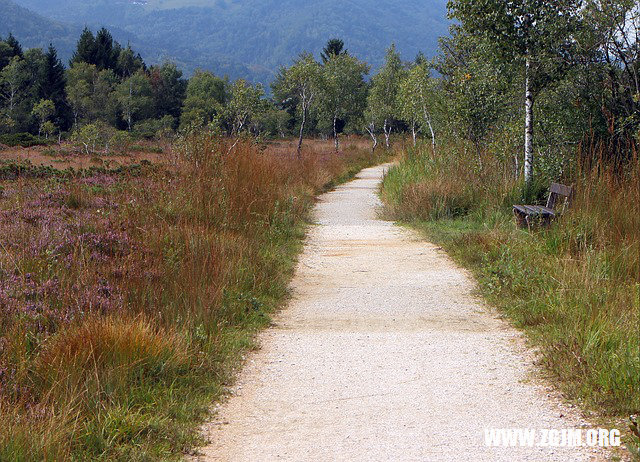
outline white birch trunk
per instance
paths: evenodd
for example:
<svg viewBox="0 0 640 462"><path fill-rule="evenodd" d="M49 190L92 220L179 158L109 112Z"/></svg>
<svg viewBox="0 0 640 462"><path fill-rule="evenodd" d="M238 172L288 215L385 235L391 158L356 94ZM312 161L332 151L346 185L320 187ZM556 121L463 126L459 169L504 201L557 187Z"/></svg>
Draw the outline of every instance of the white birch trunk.
<svg viewBox="0 0 640 462"><path fill-rule="evenodd" d="M392 129L387 120L385 119L383 127L383 129L385 137L385 144L387 149L391 148L390 147L390 136Z"/></svg>
<svg viewBox="0 0 640 462"><path fill-rule="evenodd" d="M417 141L416 122L414 121L412 121L412 132L413 146L416 147Z"/></svg>
<svg viewBox="0 0 640 462"><path fill-rule="evenodd" d="M335 151L338 152L339 150L339 140L337 132L336 123L337 125L337 116L334 115L333 120L333 135L334 139Z"/></svg>
<svg viewBox="0 0 640 462"><path fill-rule="evenodd" d="M128 130L131 131L132 119L132 84L130 80L129 85L129 106L128 110L127 115Z"/></svg>
<svg viewBox="0 0 640 462"><path fill-rule="evenodd" d="M427 121L428 127L430 131L432 142L432 149L434 156L436 153L436 140L434 131L432 125L430 117L426 119L428 120Z"/></svg>
<svg viewBox="0 0 640 462"><path fill-rule="evenodd" d="M527 56L526 63L525 94L525 132L524 155L524 177L527 184L531 183L533 179L533 107L534 100L530 84L530 60Z"/></svg>
<svg viewBox="0 0 640 462"><path fill-rule="evenodd" d="M368 132L372 139L372 153L375 152L378 143L376 134L375 133L375 126L374 122L371 122L366 128L367 132Z"/></svg>
<svg viewBox="0 0 640 462"><path fill-rule="evenodd" d="M306 112L307 112L305 103L304 105L303 103L302 116L302 120L300 128L299 137L297 148L297 153L298 157L301 157L301 152L303 140L303 134L306 121Z"/></svg>
<svg viewBox="0 0 640 462"><path fill-rule="evenodd" d="M297 149L297 153L298 157L301 157L301 152L303 140L303 135L307 117L308 110L313 100L314 96L313 92L308 90L307 88L303 88L300 92L300 96L302 105L302 117L303 117L300 129Z"/></svg>
<svg viewBox="0 0 640 462"><path fill-rule="evenodd" d="M420 88L420 94L422 102L422 106L423 114L424 118L427 123L431 135L432 143L432 149L434 156L436 153L436 143L435 132L434 132L431 120L431 116L427 108L422 88Z"/></svg>

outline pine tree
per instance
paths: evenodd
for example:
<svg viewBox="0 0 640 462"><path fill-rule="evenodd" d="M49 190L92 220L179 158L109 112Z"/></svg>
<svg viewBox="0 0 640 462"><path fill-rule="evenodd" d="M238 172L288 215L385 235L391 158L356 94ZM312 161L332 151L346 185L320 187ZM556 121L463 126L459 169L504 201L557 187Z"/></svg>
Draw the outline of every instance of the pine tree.
<svg viewBox="0 0 640 462"><path fill-rule="evenodd" d="M118 51L117 65L116 74L123 78L127 78L134 74L140 70L146 70L146 67L140 55L140 54L135 55L129 43L126 48ZM119 44L115 43L119 46Z"/></svg>
<svg viewBox="0 0 640 462"><path fill-rule="evenodd" d="M95 38L92 32L86 27L85 27L77 43L76 51L75 51L71 60L71 64L79 62L83 62L89 64L95 64L96 44Z"/></svg>
<svg viewBox="0 0 640 462"><path fill-rule="evenodd" d="M118 65L118 59L121 49L120 45L114 42L111 34L106 28L102 28L97 32L95 39L95 64L99 70L108 69L116 70Z"/></svg>
<svg viewBox="0 0 640 462"><path fill-rule="evenodd" d="M54 122L57 126L66 129L69 127L72 117L66 99L66 95L65 91L66 81L65 69L57 54L57 50L51 44L45 56L45 65L44 74L40 82L39 91L41 99L50 100L55 104Z"/></svg>
<svg viewBox="0 0 640 462"><path fill-rule="evenodd" d="M344 42L339 39L335 38L329 40L323 50L321 54L321 58L323 63L327 63L331 58L336 56L348 54L347 50L344 50Z"/></svg>
<svg viewBox="0 0 640 462"><path fill-rule="evenodd" d="M149 75L153 93L154 105L154 118L161 118L167 115L172 116L176 121L180 116L183 102L187 86L187 80L182 78L182 73L175 64L166 62L161 67L151 67Z"/></svg>
<svg viewBox="0 0 640 462"><path fill-rule="evenodd" d="M9 33L9 35L5 41L11 48L12 50L12 57L17 56L21 58L25 57L24 56L22 47L18 41L12 34L13 33Z"/></svg>

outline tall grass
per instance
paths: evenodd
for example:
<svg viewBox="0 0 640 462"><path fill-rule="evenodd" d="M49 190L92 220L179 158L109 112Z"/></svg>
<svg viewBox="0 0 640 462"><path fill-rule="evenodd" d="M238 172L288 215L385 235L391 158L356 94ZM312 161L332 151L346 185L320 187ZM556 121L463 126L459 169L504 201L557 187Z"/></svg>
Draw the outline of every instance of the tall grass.
<svg viewBox="0 0 640 462"><path fill-rule="evenodd" d="M481 165L477 158L465 156L461 142L452 141L442 146L434 158L426 148L408 154L386 177L382 189L387 212L393 217L412 223L444 246L461 262L474 270L484 294L519 326L524 328L534 343L540 347L543 362L559 381L569 397L577 400L607 416L619 417L640 412L640 201L640 165L636 156L621 168L600 161L586 165L576 160L574 170L565 174L561 181L573 184L575 192L571 209L550 227L531 231L517 229L511 214L511 205L534 199L543 201L550 178L544 178L530 190L514 179L509 165L487 151ZM576 158L599 157L596 152L578 153Z"/></svg>
<svg viewBox="0 0 640 462"><path fill-rule="evenodd" d="M0 460L141 460L177 458L200 442L196 428L223 387L242 352L251 346L252 332L268 323L269 313L284 301L295 258L302 242L305 218L315 194L332 183L378 161L368 151L349 147L341 154L306 152L301 156L271 153L250 142L231 143L204 133L188 133L176 144L171 165L154 166L147 163L135 169L95 175L57 176L31 178L27 175L4 181L0 207L3 237L0 258Z"/></svg>

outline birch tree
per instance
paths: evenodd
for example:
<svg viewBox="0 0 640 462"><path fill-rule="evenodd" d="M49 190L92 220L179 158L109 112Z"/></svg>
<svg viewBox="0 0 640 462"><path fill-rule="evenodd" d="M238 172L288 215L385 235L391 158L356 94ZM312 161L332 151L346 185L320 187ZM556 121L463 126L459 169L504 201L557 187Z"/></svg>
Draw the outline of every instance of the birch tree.
<svg viewBox="0 0 640 462"><path fill-rule="evenodd" d="M374 106L368 105L365 111L364 116L365 129L367 133L368 133L372 140L372 152L376 152L375 151L378 145L378 140L377 136L379 124L381 117L379 113L376 110Z"/></svg>
<svg viewBox="0 0 640 462"><path fill-rule="evenodd" d="M264 90L260 84L254 87L243 79L238 79L233 84L231 88L231 97L226 109L226 112L232 127L232 134L237 135L245 128L251 120L264 111L264 105L262 99L264 95Z"/></svg>
<svg viewBox="0 0 640 462"><path fill-rule="evenodd" d="M573 35L579 29L581 0L560 0L552 2L545 0L519 0L506 2L501 0L488 0L480 2L472 0L451 0L448 4L451 18L461 21L461 27L473 34L478 34L494 46L494 50L503 62L520 62L523 68L525 85L523 94L524 98L525 125L524 136L524 174L527 185L532 182L534 169L534 125L533 114L535 99L542 89L562 77L571 64L572 49L577 45Z"/></svg>
<svg viewBox="0 0 640 462"><path fill-rule="evenodd" d="M182 110L180 127L185 128L193 124L201 126L205 126L215 120L223 111L224 106L227 102L228 98L228 82L207 71L196 71L187 84L186 93Z"/></svg>
<svg viewBox="0 0 640 462"><path fill-rule="evenodd" d="M400 81L402 80L405 70L394 44L386 51L385 63L378 73L373 77L367 101L367 115L368 125L375 128L376 125L381 125L385 138L385 143L387 150L390 146L390 137L393 127L393 123L398 113L397 102L397 97Z"/></svg>
<svg viewBox="0 0 640 462"><path fill-rule="evenodd" d="M36 117L39 123L38 136L40 136L46 123L55 113L55 107L54 102L50 100L42 99L35 105L32 111L32 115Z"/></svg>
<svg viewBox="0 0 640 462"><path fill-rule="evenodd" d="M356 119L361 115L365 108L367 87L364 79L369 70L368 65L345 53L330 54L322 69L322 83L319 96L321 112L331 125L336 153L339 149L339 140L337 128L337 121L351 118Z"/></svg>
<svg viewBox="0 0 640 462"><path fill-rule="evenodd" d="M141 118L151 110L153 103L151 86L146 76L142 72L138 72L129 78L123 81L116 89L118 102L120 103L124 119L127 124L128 130L131 131L134 120Z"/></svg>
<svg viewBox="0 0 640 462"><path fill-rule="evenodd" d="M321 85L322 74L320 65L314 59L310 53L303 53L296 59L291 67L281 69L280 73L272 85L275 94L281 99L295 98L298 110L300 113L301 119L297 149L298 156L300 156L302 147L304 131L309 115L309 110L316 101Z"/></svg>
<svg viewBox="0 0 640 462"><path fill-rule="evenodd" d="M436 139L433 125L432 112L432 108L434 96L434 84L430 76L428 64L423 61L412 66L400 82L398 93L398 113L401 119L408 124L412 132L413 145L416 146L417 134L424 129L428 130L430 134L432 144L432 148L434 155L436 148Z"/></svg>
<svg viewBox="0 0 640 462"><path fill-rule="evenodd" d="M96 66L82 62L75 62L67 72L66 92L68 101L72 109L74 118L74 127L78 124L81 117L88 114L92 104L93 88L93 84L97 78L98 74Z"/></svg>
<svg viewBox="0 0 640 462"><path fill-rule="evenodd" d="M18 56L14 56L9 63L0 73L0 94L5 101L9 119L15 123L15 109L19 101L20 95L28 79L26 72L26 67L24 61Z"/></svg>

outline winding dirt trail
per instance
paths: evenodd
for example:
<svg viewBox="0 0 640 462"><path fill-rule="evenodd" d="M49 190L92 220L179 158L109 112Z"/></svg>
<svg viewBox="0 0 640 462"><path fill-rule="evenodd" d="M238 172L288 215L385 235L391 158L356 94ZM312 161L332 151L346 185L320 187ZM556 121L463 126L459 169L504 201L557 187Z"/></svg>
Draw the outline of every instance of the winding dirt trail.
<svg viewBox="0 0 640 462"><path fill-rule="evenodd" d="M527 427L541 429L581 428L587 424L532 376L532 355L524 348L521 336L473 296L471 278L435 246L425 242L412 232L377 218L377 192L385 166L362 170L357 179L321 197L315 211L316 226L311 229L293 283L293 298L288 308L275 318L275 326L259 335L260 351L251 355L230 397L205 430L211 442L198 459L204 461L460 461L560 461L601 459L597 454L586 449L535 447L485 447L484 428Z"/></svg>

